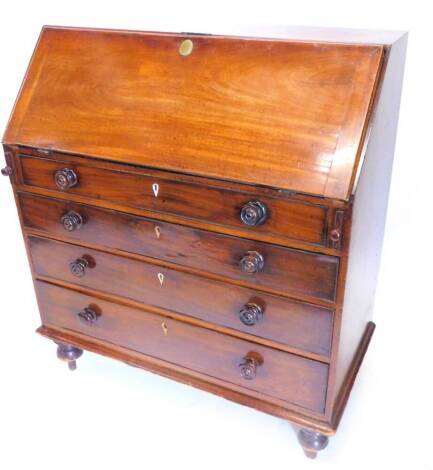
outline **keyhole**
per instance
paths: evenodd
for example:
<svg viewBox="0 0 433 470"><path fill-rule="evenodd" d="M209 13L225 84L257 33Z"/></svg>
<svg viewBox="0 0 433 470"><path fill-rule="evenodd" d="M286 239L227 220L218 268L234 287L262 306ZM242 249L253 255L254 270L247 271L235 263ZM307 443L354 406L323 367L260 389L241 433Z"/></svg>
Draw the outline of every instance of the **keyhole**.
<svg viewBox="0 0 433 470"><path fill-rule="evenodd" d="M157 199L158 196L159 190L159 185L156 183L155 182L152 186L152 188L154 195Z"/></svg>
<svg viewBox="0 0 433 470"><path fill-rule="evenodd" d="M164 274L160 273L159 272L157 276L161 286L163 285L164 279Z"/></svg>
<svg viewBox="0 0 433 470"><path fill-rule="evenodd" d="M162 322L161 325L164 335L167 335L168 333L168 328L165 322Z"/></svg>
<svg viewBox="0 0 433 470"><path fill-rule="evenodd" d="M157 239L159 239L161 235L161 228L159 226L155 226L155 232Z"/></svg>

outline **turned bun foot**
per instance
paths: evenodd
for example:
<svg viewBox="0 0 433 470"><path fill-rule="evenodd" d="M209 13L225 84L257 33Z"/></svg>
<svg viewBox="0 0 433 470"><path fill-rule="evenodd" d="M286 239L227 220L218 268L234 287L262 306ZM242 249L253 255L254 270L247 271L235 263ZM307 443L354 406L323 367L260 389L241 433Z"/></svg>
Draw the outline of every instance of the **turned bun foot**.
<svg viewBox="0 0 433 470"><path fill-rule="evenodd" d="M70 370L76 370L76 360L83 354L83 350L80 349L68 344L61 343L57 343L58 347L57 348L57 357L61 360L67 362Z"/></svg>
<svg viewBox="0 0 433 470"><path fill-rule="evenodd" d="M329 439L326 435L322 434L319 432L304 428L295 428L297 434L298 440L303 448L304 452L307 457L312 459L316 458L318 452L324 449L328 445Z"/></svg>

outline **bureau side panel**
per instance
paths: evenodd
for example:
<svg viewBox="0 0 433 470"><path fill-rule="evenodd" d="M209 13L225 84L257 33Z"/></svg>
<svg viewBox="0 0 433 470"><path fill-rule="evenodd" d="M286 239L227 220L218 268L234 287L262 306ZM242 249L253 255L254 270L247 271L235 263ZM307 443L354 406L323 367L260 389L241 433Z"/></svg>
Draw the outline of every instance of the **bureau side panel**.
<svg viewBox="0 0 433 470"><path fill-rule="evenodd" d="M353 367L355 355L365 332L368 323L372 317L384 232L390 183L396 136L407 39L406 34L390 48L385 72L362 167L354 197L350 245L338 350L335 380L335 393L332 398L349 393L350 385L349 374ZM345 401L342 396L338 402Z"/></svg>

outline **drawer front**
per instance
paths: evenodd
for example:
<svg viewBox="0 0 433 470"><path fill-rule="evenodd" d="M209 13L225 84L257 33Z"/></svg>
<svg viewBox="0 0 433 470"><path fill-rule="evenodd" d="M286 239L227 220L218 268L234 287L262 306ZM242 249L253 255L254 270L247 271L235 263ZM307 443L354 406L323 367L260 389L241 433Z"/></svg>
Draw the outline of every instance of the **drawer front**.
<svg viewBox="0 0 433 470"><path fill-rule="evenodd" d="M321 308L217 281L151 264L77 246L36 237L29 237L29 247L36 276L44 276L72 283L104 292L110 293L150 305L173 311L279 343L329 357L332 329L333 313L330 309Z"/></svg>
<svg viewBox="0 0 433 470"><path fill-rule="evenodd" d="M242 281L253 286L303 298L317 298L330 301L334 301L339 258L290 249L253 241L218 234L99 208L47 198L21 194L20 198L24 227L40 230L53 235L67 236L72 239L131 252L224 276L228 278ZM70 218L71 214L75 217L79 217L83 222L78 229L67 231L61 221L65 215ZM248 273L243 270L255 267L261 271L254 273Z"/></svg>
<svg viewBox="0 0 433 470"><path fill-rule="evenodd" d="M173 175L168 173L166 178L143 173L138 170L120 171L83 164L82 159L76 158L66 162L25 156L21 156L24 183L31 186L53 190L57 190L54 174L58 171L67 168L74 171L77 179L76 184L65 191L79 195L104 200L131 207L165 213L177 216L204 221L208 223L235 227L258 233L274 235L315 244L323 244L325 239L326 215L326 207L280 198L275 198L245 193L231 189L181 181ZM248 223L257 223L257 225L249 225L241 220L241 212ZM256 205L257 200L262 205Z"/></svg>
<svg viewBox="0 0 433 470"><path fill-rule="evenodd" d="M104 301L46 283L36 282L43 325L68 329L139 352L254 391L285 402L292 403L316 412L322 413L324 408L328 366L325 364L198 327L158 315ZM242 378L240 365L246 358L254 358L257 362L255 378L249 380ZM254 374L254 367L249 360L243 372Z"/></svg>

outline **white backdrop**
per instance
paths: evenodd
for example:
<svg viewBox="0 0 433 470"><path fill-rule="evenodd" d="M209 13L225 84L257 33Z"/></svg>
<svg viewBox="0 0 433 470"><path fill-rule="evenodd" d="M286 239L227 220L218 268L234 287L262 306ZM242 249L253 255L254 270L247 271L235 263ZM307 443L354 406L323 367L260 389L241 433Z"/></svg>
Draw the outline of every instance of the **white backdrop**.
<svg viewBox="0 0 433 470"><path fill-rule="evenodd" d="M94 467L107 469L234 468L279 470L292 468L359 469L374 465L396 469L416 468L420 470L433 468L430 455L432 410L431 349L433 330L431 293L433 281L431 205L429 198L432 164L431 136L433 132L432 110L431 19L427 1L397 2L364 0L356 2L330 0L293 2L259 1L139 1L50 1L25 2L16 0L2 3L0 18L1 71L0 76L0 130L4 129L41 27L45 24L122 28L129 29L225 33L256 30L258 25L302 25L409 30L409 45L386 233L374 318L377 328L338 432L315 462L305 458L289 425L283 421L117 362L87 353L78 361L78 370L72 374L55 356L55 344L33 333L40 323L31 279L10 186L6 178L0 180L0 468L10 470L22 468L73 469Z"/></svg>

